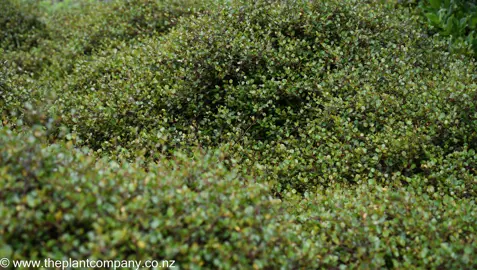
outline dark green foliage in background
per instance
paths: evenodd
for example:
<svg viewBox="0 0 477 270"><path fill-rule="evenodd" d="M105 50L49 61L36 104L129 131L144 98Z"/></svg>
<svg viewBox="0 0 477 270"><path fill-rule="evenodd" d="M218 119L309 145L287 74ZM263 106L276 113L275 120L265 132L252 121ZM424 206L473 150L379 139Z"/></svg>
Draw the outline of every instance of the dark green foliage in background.
<svg viewBox="0 0 477 270"><path fill-rule="evenodd" d="M67 46L71 53L81 55L91 55L93 51L103 49L102 45L113 46L109 43L116 41L127 41L139 36L157 35L165 32L176 24L178 19L182 16L193 14L202 11L207 5L207 1L186 0L174 1L136 0L128 1L113 1L112 3L93 1L81 1L72 7L67 6L59 7L47 18L51 24L56 26L56 40L67 40L68 42L62 45Z"/></svg>
<svg viewBox="0 0 477 270"><path fill-rule="evenodd" d="M420 2L420 9L427 19L432 31L437 32L443 36L450 37L450 50L477 55L477 1L473 0L425 0Z"/></svg>
<svg viewBox="0 0 477 270"><path fill-rule="evenodd" d="M48 36L45 31L46 25L38 19L38 14L35 14L35 7L26 4L20 5L19 1L0 1L0 9L2 12L0 16L0 48L7 50L18 50L27 49L38 46L40 40Z"/></svg>
<svg viewBox="0 0 477 270"><path fill-rule="evenodd" d="M0 51L0 60L2 64L12 66L15 72L33 72L41 68L43 62L48 62L48 58L43 52L42 47L49 38L50 34L48 27L40 18L41 15L36 6L29 2L15 1L0 1Z"/></svg>
<svg viewBox="0 0 477 270"><path fill-rule="evenodd" d="M140 36L156 35L165 32L176 24L179 18L199 12L203 12L208 5L208 1L185 0L173 1L138 0L105 2L97 1L80 1L52 4L35 5L33 1L9 0L0 2L0 47L7 51L5 58L10 60L29 72L40 73L43 69L52 65L51 72L56 72L55 77L69 71L74 61L85 56L91 55L93 50L99 50L106 46L113 47L115 42L127 41ZM19 55L16 51L21 51L24 53Z"/></svg>

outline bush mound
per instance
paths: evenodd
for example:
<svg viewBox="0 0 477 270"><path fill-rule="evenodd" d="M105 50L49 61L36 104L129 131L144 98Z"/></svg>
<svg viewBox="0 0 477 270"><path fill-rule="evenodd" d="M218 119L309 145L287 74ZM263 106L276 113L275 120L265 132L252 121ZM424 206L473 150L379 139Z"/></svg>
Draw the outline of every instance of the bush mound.
<svg viewBox="0 0 477 270"><path fill-rule="evenodd" d="M174 1L164 1L146 0L112 1L108 2L83 0L74 2L66 1L50 5L35 5L32 1L12 0L5 0L0 3L0 60L2 67L0 74L0 81L3 89L7 89L2 91L0 98L3 120L9 114L9 122L15 122L23 117L21 112L26 102L31 104L44 103L49 104L49 100L55 98L52 89L53 78L59 78L69 73L76 62L88 61L91 55L107 47L123 46L128 42L142 36L160 35L166 32L175 25L181 16L186 16L205 11L208 6L212 4L207 1L186 0ZM37 95L42 87L45 91L41 94ZM36 109L42 109L34 105Z"/></svg>
<svg viewBox="0 0 477 270"><path fill-rule="evenodd" d="M51 72L58 72L62 75L71 71L72 65L79 59L87 59L93 54L105 48L113 48L124 42L128 42L142 36L159 35L166 32L175 25L181 16L186 16L203 11L209 1L185 0L174 1L136 0L121 1L117 0L108 2L83 0L67 5L57 4L57 7L49 7L55 11L44 18L55 31L51 45L60 53L56 58Z"/></svg>
<svg viewBox="0 0 477 270"><path fill-rule="evenodd" d="M46 24L42 21L40 13L34 4L28 2L17 0L5 0L0 3L0 36L0 60L3 65L11 66L11 69L18 73L28 72L35 72L41 68L44 62L48 62L47 54L43 53L42 47L50 36L50 32Z"/></svg>
<svg viewBox="0 0 477 270"><path fill-rule="evenodd" d="M425 167L427 163L445 164L444 160L454 153L475 149L477 142L475 63L466 58L457 58L445 52L443 42L425 37L414 18L405 9L397 12L372 4L357 5L352 1L283 2L265 1L236 1L229 5L223 5L215 12L187 19L165 36L142 39L134 44L122 46L117 53L94 56L92 61L79 61L71 74L57 84L56 91L62 93L50 111L63 116L65 123L73 128L87 144L95 149L114 151L119 147L135 151L143 148L152 156L161 151L198 145L202 147L226 146L231 156L247 167L258 163L269 179L277 182L277 190L294 189L301 192L336 183L357 183L375 180L385 183L406 183L411 178L428 178L444 169L444 165ZM441 176L431 182L435 189L455 189ZM472 163L463 170L475 177L475 168Z"/></svg>
<svg viewBox="0 0 477 270"><path fill-rule="evenodd" d="M33 4L32 1L12 0L4 0L0 5L0 47L6 51L6 58L28 72L32 72L37 75L46 68L53 66L49 69L52 75L59 76L70 71L75 60L84 58L106 47L114 47L116 43L126 42L137 37L144 36L157 35L166 32L175 25L181 16L188 16L205 10L210 1L184 0L177 1L135 0L122 1L118 0L108 2L83 0L73 2L59 3L46 7Z"/></svg>
<svg viewBox="0 0 477 270"><path fill-rule="evenodd" d="M277 215L277 200L272 199L266 186L241 177L234 172L226 170L218 155L199 156L192 160L180 155L143 168L139 164L110 162L103 160L96 161L87 150L72 149L71 143L64 145L44 145L44 130L35 126L32 131L19 135L5 128L0 130L0 173L2 180L0 184L0 211L2 218L0 222L0 249L3 257L18 259L71 258L148 260L153 259L174 259L181 268L214 268L237 269L245 265L257 268L269 268L275 265L293 266L297 268L315 264L310 249L311 241L301 239L294 226L281 215Z"/></svg>
<svg viewBox="0 0 477 270"><path fill-rule="evenodd" d="M272 198L268 187L226 169L221 153L204 155L199 153L192 159L178 153L173 158L146 165L140 160L134 163L96 160L88 149L74 149L71 142L64 144L45 144L45 130L37 126L30 131L19 134L3 127L0 132L0 146L3 150L0 156L0 172L2 176L0 198L3 203L0 207L1 219L0 255L13 259L74 258L147 260L153 258L173 258L181 268L207 268L239 269L244 265L259 269L274 268L278 265L294 268L336 267L347 264L351 267L379 268L384 267L406 268L426 266L452 268L472 265L477 246L476 232L477 210L474 200L459 200L446 196L435 202L428 196L404 190L392 190L375 186L362 186L355 189L343 190L339 188L309 195L304 201L289 193L284 203Z"/></svg>
<svg viewBox="0 0 477 270"><path fill-rule="evenodd" d="M0 2L0 10L3 10L0 14L0 48L7 50L16 50L27 49L38 46L41 39L45 38L47 35L45 32L45 26L38 17L38 14L35 14L34 7L24 4L22 5L20 1L14 0L9 0Z"/></svg>
<svg viewBox="0 0 477 270"><path fill-rule="evenodd" d="M437 199L421 193L402 189L383 188L378 185L365 185L352 189L335 188L309 196L304 200L292 200L287 203L289 212L296 215L297 223L303 226L303 230L310 232L319 253L318 257L325 263L330 262L325 269L342 264L354 269L474 269L477 265L473 257L477 252L476 224L477 218L477 209L475 199L457 199L446 195Z"/></svg>

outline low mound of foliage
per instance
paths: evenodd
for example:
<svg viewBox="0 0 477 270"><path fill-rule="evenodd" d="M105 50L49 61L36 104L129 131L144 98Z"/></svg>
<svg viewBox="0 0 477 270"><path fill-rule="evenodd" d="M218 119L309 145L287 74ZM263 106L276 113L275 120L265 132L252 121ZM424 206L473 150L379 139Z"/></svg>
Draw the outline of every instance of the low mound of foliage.
<svg viewBox="0 0 477 270"><path fill-rule="evenodd" d="M111 1L106 3L102 1L64 1L51 6L50 0L46 6L39 6L28 0L5 0L0 3L0 63L2 67L0 74L0 81L3 90L10 84L14 86L2 91L0 97L3 119L9 118L9 122L16 122L21 116L18 111L23 107L25 102L34 103L46 102L45 99L52 99L53 92L51 88L52 78L60 78L70 72L77 61L87 61L95 51L102 51L106 48L114 48L137 38L145 36L158 35L165 33L176 24L180 17L205 12L207 7L213 3L209 1L183 0L165 1L145 0ZM43 87L47 90L43 93L38 95L38 89ZM35 99L30 98L35 94ZM14 114L10 117L4 116Z"/></svg>
<svg viewBox="0 0 477 270"><path fill-rule="evenodd" d="M477 247L476 228L477 212L474 200L458 200L446 195L437 202L421 193L370 186L363 186L356 189L335 189L309 195L304 201L289 193L284 203L271 197L269 188L226 168L223 157L220 153L204 155L197 152L193 159L177 153L172 159L164 159L152 164L120 162L96 159L88 149L74 149L71 142L60 144L45 144L45 130L36 126L30 131L18 134L6 128L0 129L0 176L1 221L0 256L16 259L71 258L148 260L152 258L173 258L181 268L205 268L240 269L244 266L256 268L275 268L280 265L295 269L323 267L327 268L345 265L370 268L393 267L399 268L422 267L458 268L476 266L473 260Z"/></svg>
<svg viewBox="0 0 477 270"><path fill-rule="evenodd" d="M80 1L74 4L53 7L56 11L47 17L47 21L56 29L54 40L60 44L54 44L61 49L64 55L75 59L82 56L89 56L95 51L99 51L105 47L114 47L117 42L126 41L142 36L159 35L166 32L175 25L181 16L188 16L204 10L209 1L183 0L178 1L134 0L128 1L114 1L110 2L92 1ZM58 59L60 66L65 64Z"/></svg>
<svg viewBox="0 0 477 270"><path fill-rule="evenodd" d="M0 3L0 48L9 51L7 59L17 64L21 68L36 74L50 66L54 66L49 70L56 76L67 73L75 61L105 47L114 47L116 43L127 41L142 36L158 35L166 32L175 25L180 17L186 16L205 11L210 1L184 0L164 1L146 0L110 1L65 1L68 3L58 3L54 5L38 6L27 0L5 0ZM18 54L19 49L23 54Z"/></svg>
<svg viewBox="0 0 477 270"><path fill-rule="evenodd" d="M27 49L38 46L41 39L47 37L47 33L45 30L46 26L41 21L31 5L22 5L17 1L8 1L0 1L0 9L2 12L0 15L0 48L7 50L16 50Z"/></svg>
<svg viewBox="0 0 477 270"><path fill-rule="evenodd" d="M181 268L208 269L284 269L403 268L476 269L477 231L477 68L473 58L466 54L452 54L441 21L466 28L450 38L454 45L459 36L472 36L473 17L457 7L460 1L399 1L384 5L380 1L328 0L308 1L276 0L186 0L62 1L0 0L0 220L0 257L15 259L173 259ZM427 8L427 18L436 24L430 33L418 14ZM440 15L438 25L431 12ZM442 35L431 35L438 28Z"/></svg>
<svg viewBox="0 0 477 270"><path fill-rule="evenodd" d="M97 54L92 59L77 62L73 72L59 81L53 91L61 93L50 111L63 117L64 123L73 128L86 144L96 149L115 151L119 148L134 151L144 150L151 156L164 151L193 146L210 147L227 147L232 159L247 167L257 163L270 180L277 182L277 192L290 188L301 192L336 183L357 183L375 179L383 183L408 183L412 178L429 179L426 184L443 191L458 188L447 181L444 163L454 154L476 149L477 143L475 64L470 60L449 55L440 41L425 37L412 16L404 10L390 15L390 10L371 4L356 5L353 1L300 2L238 1L234 4L222 6L215 12L187 19L165 36L141 39L133 44L114 49L114 53ZM475 176L475 162L462 169L472 180ZM461 191L459 195L474 194L473 189ZM460 184L471 187L475 182L471 180Z"/></svg>
<svg viewBox="0 0 477 270"><path fill-rule="evenodd" d="M178 155L172 160L165 160L143 167L142 163L120 163L97 160L86 150L72 149L72 143L45 145L43 128L34 127L32 131L19 135L5 128L0 130L0 176L0 198L1 202L0 243L1 256L14 259L77 258L150 260L156 258L174 259L181 268L239 268L246 265L261 268L282 265L298 268L315 264L310 240L301 239L294 225L286 220L286 216L277 214L277 200L272 198L266 186L241 177L225 168L218 155L206 155L191 159Z"/></svg>
<svg viewBox="0 0 477 270"><path fill-rule="evenodd" d="M48 62L47 56L43 52L41 48L45 42L50 36L50 32L47 26L40 18L40 14L35 6L28 2L24 2L17 0L0 1L0 57L1 65L8 65L17 72L33 72L41 68L43 62Z"/></svg>
<svg viewBox="0 0 477 270"><path fill-rule="evenodd" d="M477 209L475 199L457 199L446 195L435 199L423 193L402 189L383 188L378 185L365 185L355 188L336 188L313 194L302 200L291 200L287 202L288 212L294 214L298 224L302 225L302 229L314 236L314 243L324 264L324 269L344 265L352 269L471 269L477 267L476 261L472 259L477 253L477 240L476 233Z"/></svg>

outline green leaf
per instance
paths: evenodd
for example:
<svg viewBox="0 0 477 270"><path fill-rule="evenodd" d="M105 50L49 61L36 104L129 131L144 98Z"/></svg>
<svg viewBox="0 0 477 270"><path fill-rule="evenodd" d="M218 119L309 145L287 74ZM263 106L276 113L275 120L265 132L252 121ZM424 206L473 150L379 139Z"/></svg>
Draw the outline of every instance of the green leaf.
<svg viewBox="0 0 477 270"><path fill-rule="evenodd" d="M438 15L434 13L428 12L430 13L426 13L425 15L434 26L440 25L440 19Z"/></svg>
<svg viewBox="0 0 477 270"><path fill-rule="evenodd" d="M441 6L442 1L440 0L429 0L430 2L431 7L435 9L439 9Z"/></svg>

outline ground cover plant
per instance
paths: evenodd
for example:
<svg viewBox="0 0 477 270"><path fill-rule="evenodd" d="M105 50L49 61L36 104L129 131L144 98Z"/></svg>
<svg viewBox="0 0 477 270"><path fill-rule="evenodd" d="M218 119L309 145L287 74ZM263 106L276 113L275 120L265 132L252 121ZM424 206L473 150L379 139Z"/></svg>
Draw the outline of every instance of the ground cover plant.
<svg viewBox="0 0 477 270"><path fill-rule="evenodd" d="M0 99L2 127L0 134L0 214L0 256L15 259L71 258L84 259L174 259L182 269L227 269L408 268L475 269L477 216L477 73L475 60L469 50L455 50L431 13L453 9L460 22L472 28L472 16L456 11L459 1L406 2L335 0L319 1L259 0L205 1L183 0L67 1L56 3L48 1L4 0L0 17ZM471 36L473 30L456 30L460 36ZM456 44L457 35L451 35L452 44Z"/></svg>

